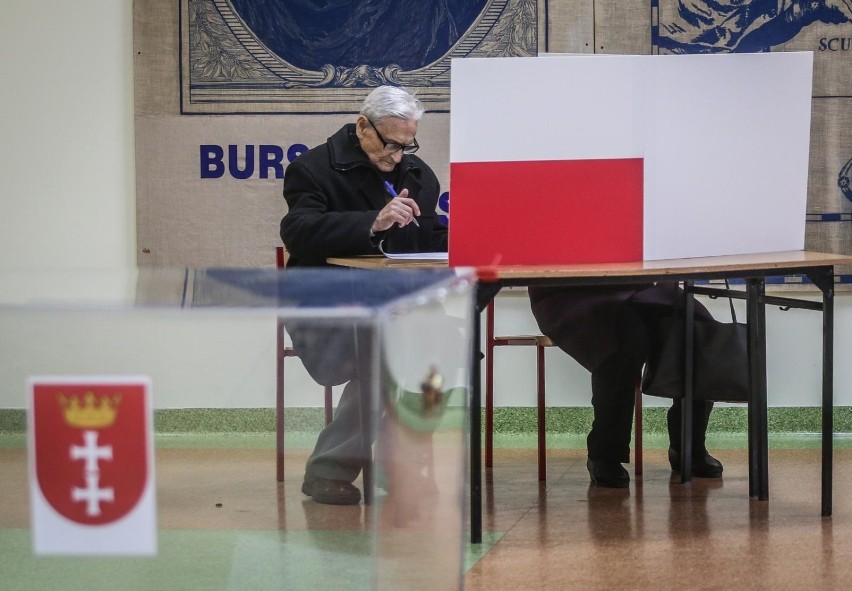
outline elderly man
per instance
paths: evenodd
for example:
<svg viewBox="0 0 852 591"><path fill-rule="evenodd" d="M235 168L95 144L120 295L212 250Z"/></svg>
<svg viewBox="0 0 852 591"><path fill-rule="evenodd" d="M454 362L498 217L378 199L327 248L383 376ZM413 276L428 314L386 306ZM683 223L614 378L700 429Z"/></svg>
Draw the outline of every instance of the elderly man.
<svg viewBox="0 0 852 591"><path fill-rule="evenodd" d="M322 145L310 150L291 163L285 173L284 196L290 210L281 222L280 235L289 254L288 267L325 265L326 257L377 254L379 242L389 252L447 251L447 228L439 220L435 211L441 187L434 173L415 153L419 147L416 138L418 123L425 109L416 98L399 87L383 86L375 89L366 98L355 122L343 126ZM364 462L359 411L360 384L355 356L357 335L356 327L320 327L297 323L287 323L295 347L312 377L323 385L346 384L333 421L321 432L314 450L307 463L302 491L316 502L331 504L358 504L362 494L353 484Z"/></svg>

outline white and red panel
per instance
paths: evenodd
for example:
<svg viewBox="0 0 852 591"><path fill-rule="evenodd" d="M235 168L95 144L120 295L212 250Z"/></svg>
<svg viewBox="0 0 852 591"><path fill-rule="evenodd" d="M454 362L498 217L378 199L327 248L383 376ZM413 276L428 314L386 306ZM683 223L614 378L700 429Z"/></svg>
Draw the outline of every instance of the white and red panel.
<svg viewBox="0 0 852 591"><path fill-rule="evenodd" d="M675 56L549 56L536 58L460 59L452 61L450 172L450 261L451 265L544 264L646 260L803 249L813 60L810 53Z"/></svg>

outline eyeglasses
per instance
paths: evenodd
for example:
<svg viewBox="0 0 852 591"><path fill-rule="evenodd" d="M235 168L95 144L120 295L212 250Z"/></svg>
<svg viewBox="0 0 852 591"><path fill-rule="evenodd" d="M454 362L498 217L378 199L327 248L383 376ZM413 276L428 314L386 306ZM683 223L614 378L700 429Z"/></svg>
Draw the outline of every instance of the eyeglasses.
<svg viewBox="0 0 852 591"><path fill-rule="evenodd" d="M413 154L419 149L419 145L415 137L411 145L403 145L396 142L392 142L385 139L378 130L373 122L367 117L368 122L374 130L378 138L382 143L384 148L389 154L393 154L401 150L402 150L404 154Z"/></svg>

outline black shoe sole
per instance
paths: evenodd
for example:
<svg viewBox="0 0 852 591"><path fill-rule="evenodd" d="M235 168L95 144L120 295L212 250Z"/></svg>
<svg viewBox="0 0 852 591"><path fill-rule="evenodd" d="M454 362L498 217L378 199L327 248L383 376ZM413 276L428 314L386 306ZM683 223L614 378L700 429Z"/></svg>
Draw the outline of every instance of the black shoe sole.
<svg viewBox="0 0 852 591"><path fill-rule="evenodd" d="M314 493L312 488L309 483L303 482L301 489L301 492L307 496L311 497L313 501L321 504L336 505L356 505L360 503L361 499L360 491L357 495L343 496L324 496Z"/></svg>
<svg viewBox="0 0 852 591"><path fill-rule="evenodd" d="M588 469L591 481L596 486L607 488L612 488L621 489L629 487L629 476L615 480L611 479L603 479L595 477L592 465L591 460L587 460L587 469Z"/></svg>
<svg viewBox="0 0 852 591"><path fill-rule="evenodd" d="M705 463L698 463L695 458L693 460L691 470L693 477L704 478L721 478L723 474L723 466L716 467ZM680 458L672 453L670 449L669 456L669 461L672 472L680 473Z"/></svg>

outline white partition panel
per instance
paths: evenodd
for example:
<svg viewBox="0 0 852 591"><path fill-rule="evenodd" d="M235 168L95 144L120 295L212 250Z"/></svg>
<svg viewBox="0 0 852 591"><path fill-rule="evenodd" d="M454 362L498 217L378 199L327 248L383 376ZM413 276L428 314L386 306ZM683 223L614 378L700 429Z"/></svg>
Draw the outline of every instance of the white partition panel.
<svg viewBox="0 0 852 591"><path fill-rule="evenodd" d="M804 249L810 128L812 53L767 53L673 56L649 56L655 66L649 70L648 126L645 136L645 256L648 260Z"/></svg>

